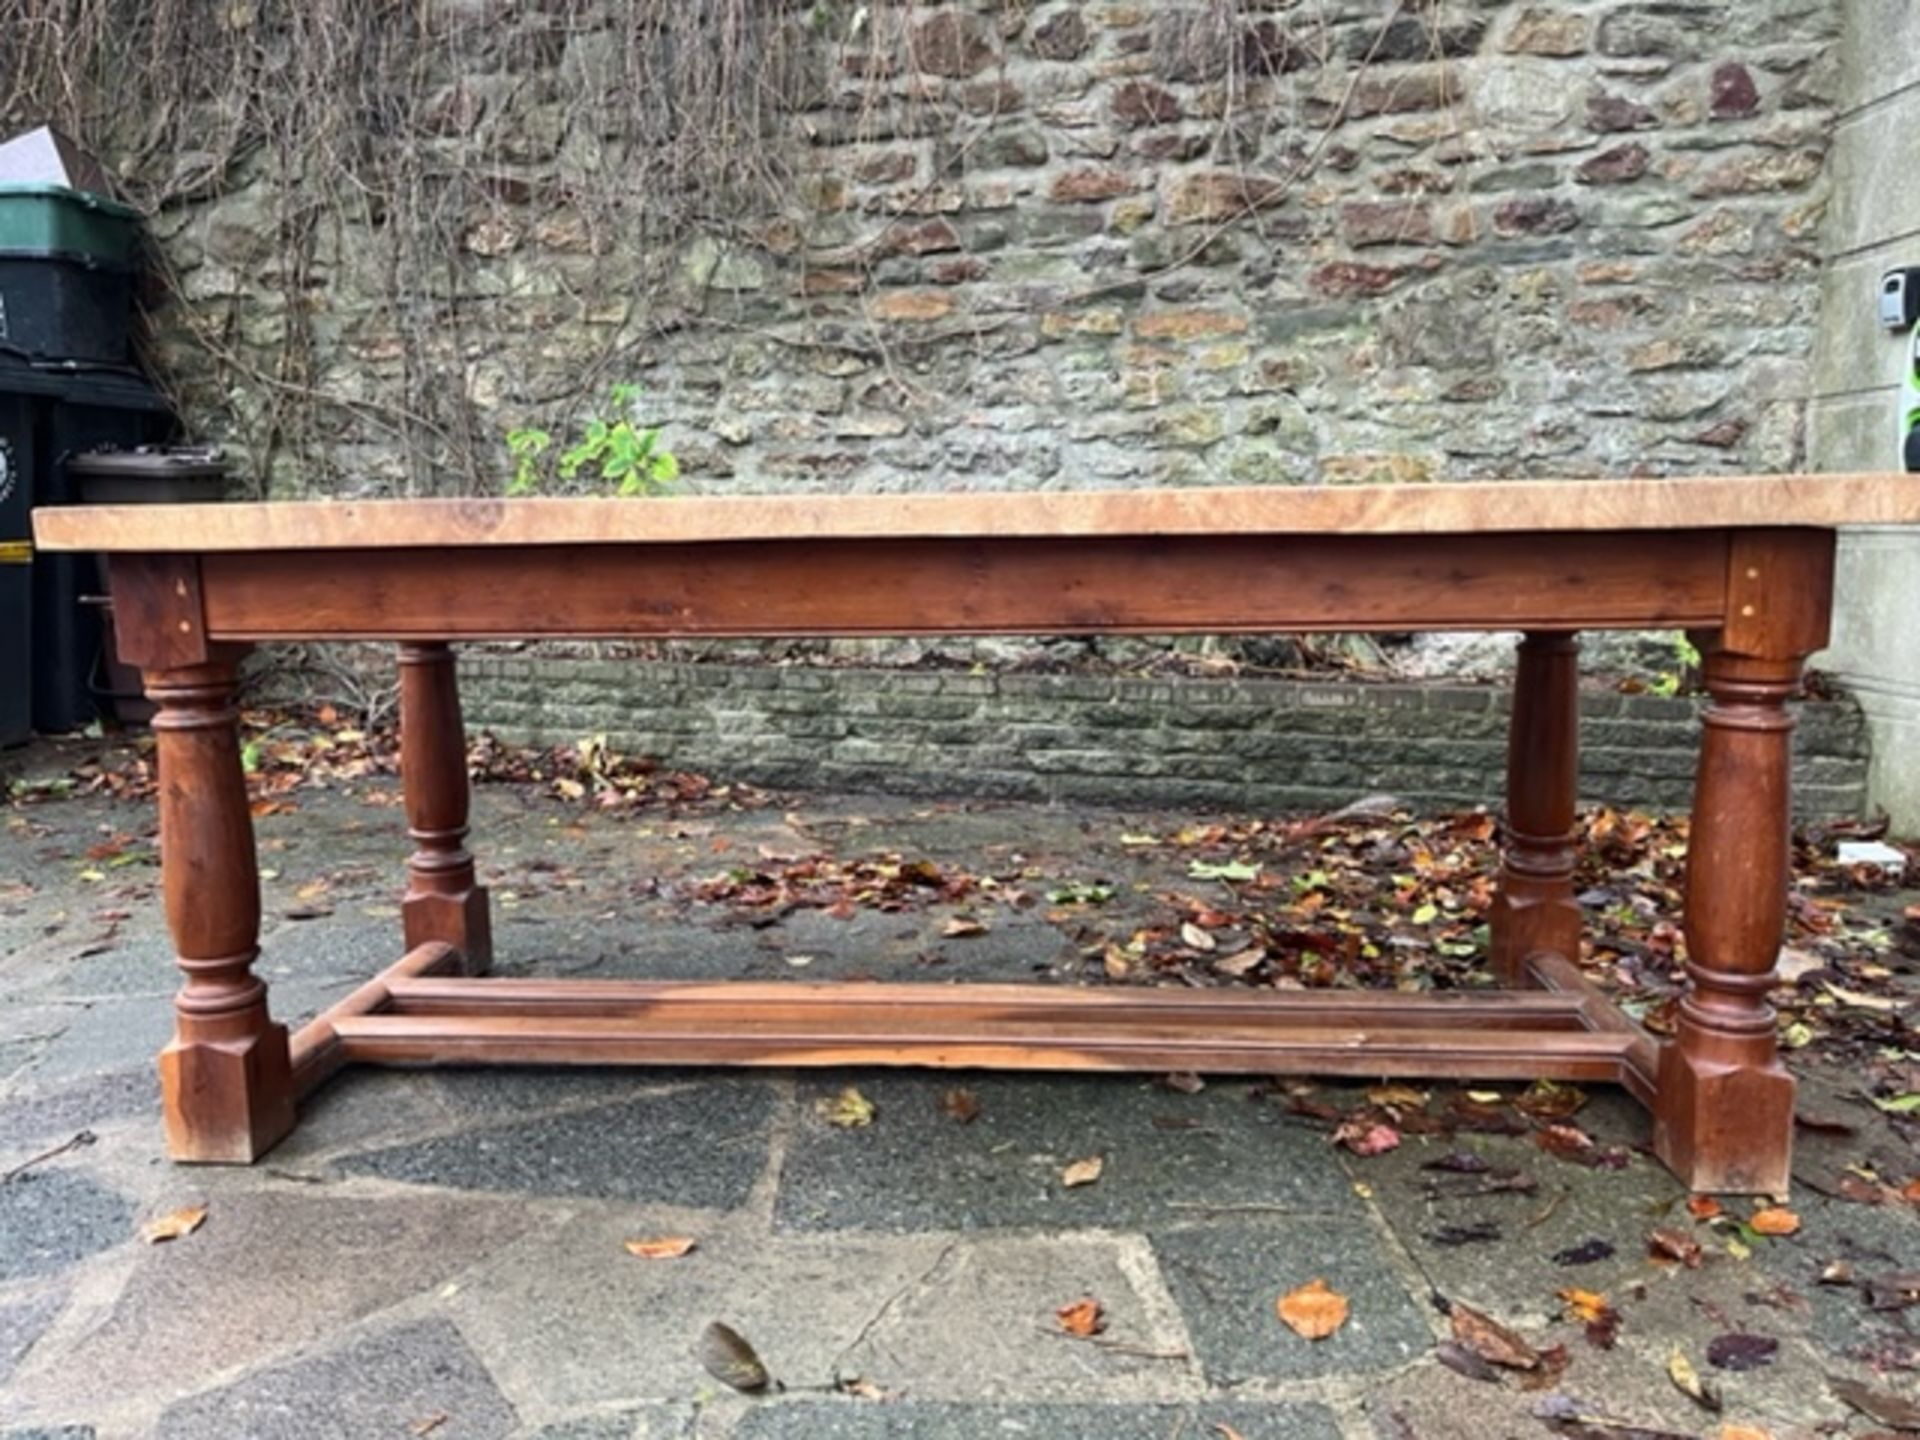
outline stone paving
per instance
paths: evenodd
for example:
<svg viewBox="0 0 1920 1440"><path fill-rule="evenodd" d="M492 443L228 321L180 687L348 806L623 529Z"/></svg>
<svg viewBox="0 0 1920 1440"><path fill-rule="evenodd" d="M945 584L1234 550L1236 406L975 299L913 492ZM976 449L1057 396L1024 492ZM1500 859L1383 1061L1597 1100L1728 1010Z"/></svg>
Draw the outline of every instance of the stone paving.
<svg viewBox="0 0 1920 1440"><path fill-rule="evenodd" d="M1520 1140L1470 1136L1461 1143L1539 1176L1537 1194L1434 1200L1425 1189L1440 1143L1417 1139L1373 1160L1344 1155L1263 1087L1224 1080L1184 1094L1145 1077L650 1071L352 1071L314 1097L296 1134L252 1169L176 1168L162 1156L151 1056L166 1034L173 976L154 891L147 806L92 797L10 809L0 843L0 1175L28 1166L0 1186L0 1437L316 1437L553 1440L1032 1437L1042 1440L1439 1440L1550 1435L1530 1390L1464 1379L1432 1358L1446 1325L1431 1297L1454 1296L1574 1355L1558 1386L1589 1409L1685 1435L1714 1436L1722 1418L1785 1437L1871 1433L1827 1388L1833 1374L1912 1394L1864 1362L1915 1352L1903 1318L1816 1282L1827 1261L1920 1271L1920 1224L1901 1214L1798 1193L1803 1235L1685 1272L1646 1259L1649 1226L1687 1221L1674 1180L1638 1152L1620 1171L1564 1164ZM686 902L668 881L724 868L728 854L895 850L967 867L1018 852L1120 867L1114 835L1166 817L840 797L684 817L585 813L515 786L480 790L475 841L492 883L502 973L982 977L1058 982L1078 964L1072 939L1041 918L1008 914L974 942L940 945L940 913L794 914L765 927ZM298 791L296 811L259 820L267 920L262 967L285 1019L309 1014L397 955L398 825L388 780L344 792ZM1676 1346L1700 1364L1710 1336L1742 1327L1780 1339L1778 1360L1750 1373L1708 1372L1726 1393L1724 1418L1702 1413L1665 1376ZM731 1392L701 1369L694 1345L713 1319L751 1338L778 1385L760 1399ZM1275 1299L1318 1276L1351 1299L1353 1320L1330 1339L1310 1344L1279 1325ZM1596 1350L1560 1315L1557 1288L1605 1290L1625 1315L1617 1347ZM1601 1093L1580 1117L1602 1140L1639 1143L1645 1120L1623 1096ZM142 1220L191 1203L209 1207L204 1226L170 1245L140 1243ZM1097 1296L1111 1321L1099 1344L1057 1334L1055 1307ZM814 1104L854 1082L877 1107L870 1127L835 1129ZM693 1236L684 1259L639 1261L623 1240ZM1594 1237L1616 1247L1611 1259L1571 1270L1551 1257ZM1430 1237L1479 1220L1499 1226L1499 1242L1449 1246ZM1090 1154L1106 1161L1097 1184L1063 1189L1060 1168ZM6 757L13 771L58 770L72 755L44 748ZM972 1124L942 1113L941 1094L959 1082L980 1101ZM1814 1138L1807 1163L1843 1164L1845 1155ZM84 1130L94 1141L38 1159Z"/></svg>

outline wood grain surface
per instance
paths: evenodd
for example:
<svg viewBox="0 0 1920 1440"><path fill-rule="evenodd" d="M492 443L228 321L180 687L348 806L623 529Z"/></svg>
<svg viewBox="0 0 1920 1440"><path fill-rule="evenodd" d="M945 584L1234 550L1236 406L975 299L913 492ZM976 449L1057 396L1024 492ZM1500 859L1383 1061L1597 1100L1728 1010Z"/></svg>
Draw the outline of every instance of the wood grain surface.
<svg viewBox="0 0 1920 1440"><path fill-rule="evenodd" d="M43 550L193 552L539 545L690 543L739 540L1311 534L1431 534L1552 530L1642 530L1920 523L1920 477L1886 474L1565 481L1499 481L1402 486L1215 488L1000 494L710 496L631 500L590 498L386 500L48 508L34 512L35 541Z"/></svg>

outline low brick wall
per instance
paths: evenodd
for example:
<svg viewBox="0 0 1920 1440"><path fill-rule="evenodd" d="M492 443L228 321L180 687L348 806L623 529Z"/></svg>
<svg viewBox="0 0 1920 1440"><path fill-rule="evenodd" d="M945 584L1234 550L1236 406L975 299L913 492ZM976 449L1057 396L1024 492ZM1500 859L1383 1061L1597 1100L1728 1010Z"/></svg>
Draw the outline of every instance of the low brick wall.
<svg viewBox="0 0 1920 1440"><path fill-rule="evenodd" d="M480 653L461 658L468 723L512 741L551 744L604 732L617 749L761 785L982 796L1048 801L1290 810L1331 808L1379 791L1431 808L1497 801L1504 771L1506 694L1500 688L947 672L621 661ZM1582 796L1621 806L1672 809L1688 805L1698 731L1696 701L1594 691L1583 696ZM1859 814L1865 805L1868 748L1860 711L1850 700L1800 706L1796 771L1798 811L1812 818Z"/></svg>

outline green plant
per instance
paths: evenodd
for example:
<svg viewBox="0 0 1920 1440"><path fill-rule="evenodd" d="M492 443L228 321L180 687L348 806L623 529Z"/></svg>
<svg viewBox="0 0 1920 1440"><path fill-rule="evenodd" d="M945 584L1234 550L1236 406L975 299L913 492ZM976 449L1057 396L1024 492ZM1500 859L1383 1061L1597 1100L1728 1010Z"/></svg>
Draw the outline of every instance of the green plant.
<svg viewBox="0 0 1920 1440"><path fill-rule="evenodd" d="M1669 697L1679 694L1691 675L1697 675L1701 662L1700 653L1683 631L1674 635L1673 644L1674 658L1677 664L1677 672L1661 672L1647 687L1648 693L1658 696Z"/></svg>
<svg viewBox="0 0 1920 1440"><path fill-rule="evenodd" d="M572 482L585 470L613 486L616 494L623 497L648 496L663 493L680 474L677 458L661 444L658 426L636 425L631 417L641 389L629 383L612 386L607 413L590 419L581 438L560 453L554 473L561 482ZM505 437L513 468L506 492L513 496L537 494L546 486L548 456L553 444L550 432L529 426L511 431Z"/></svg>

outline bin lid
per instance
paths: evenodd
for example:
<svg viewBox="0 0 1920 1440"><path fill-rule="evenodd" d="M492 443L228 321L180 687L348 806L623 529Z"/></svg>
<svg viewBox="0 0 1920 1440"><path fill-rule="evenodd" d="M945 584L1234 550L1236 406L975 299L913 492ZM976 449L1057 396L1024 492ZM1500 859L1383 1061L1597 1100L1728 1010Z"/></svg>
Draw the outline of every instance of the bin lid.
<svg viewBox="0 0 1920 1440"><path fill-rule="evenodd" d="M74 140L53 126L41 126L0 143L0 182L33 183L67 188L103 197L111 194L111 183L103 166Z"/></svg>
<svg viewBox="0 0 1920 1440"><path fill-rule="evenodd" d="M170 446L143 446L130 449L110 449L71 455L65 464L69 476L84 476L158 480L198 476L225 476L227 468L224 452L217 446L174 445Z"/></svg>
<svg viewBox="0 0 1920 1440"><path fill-rule="evenodd" d="M135 368L68 361L36 361L0 345L0 395L19 394L42 396L68 403L110 409L165 412L171 409L167 399Z"/></svg>

